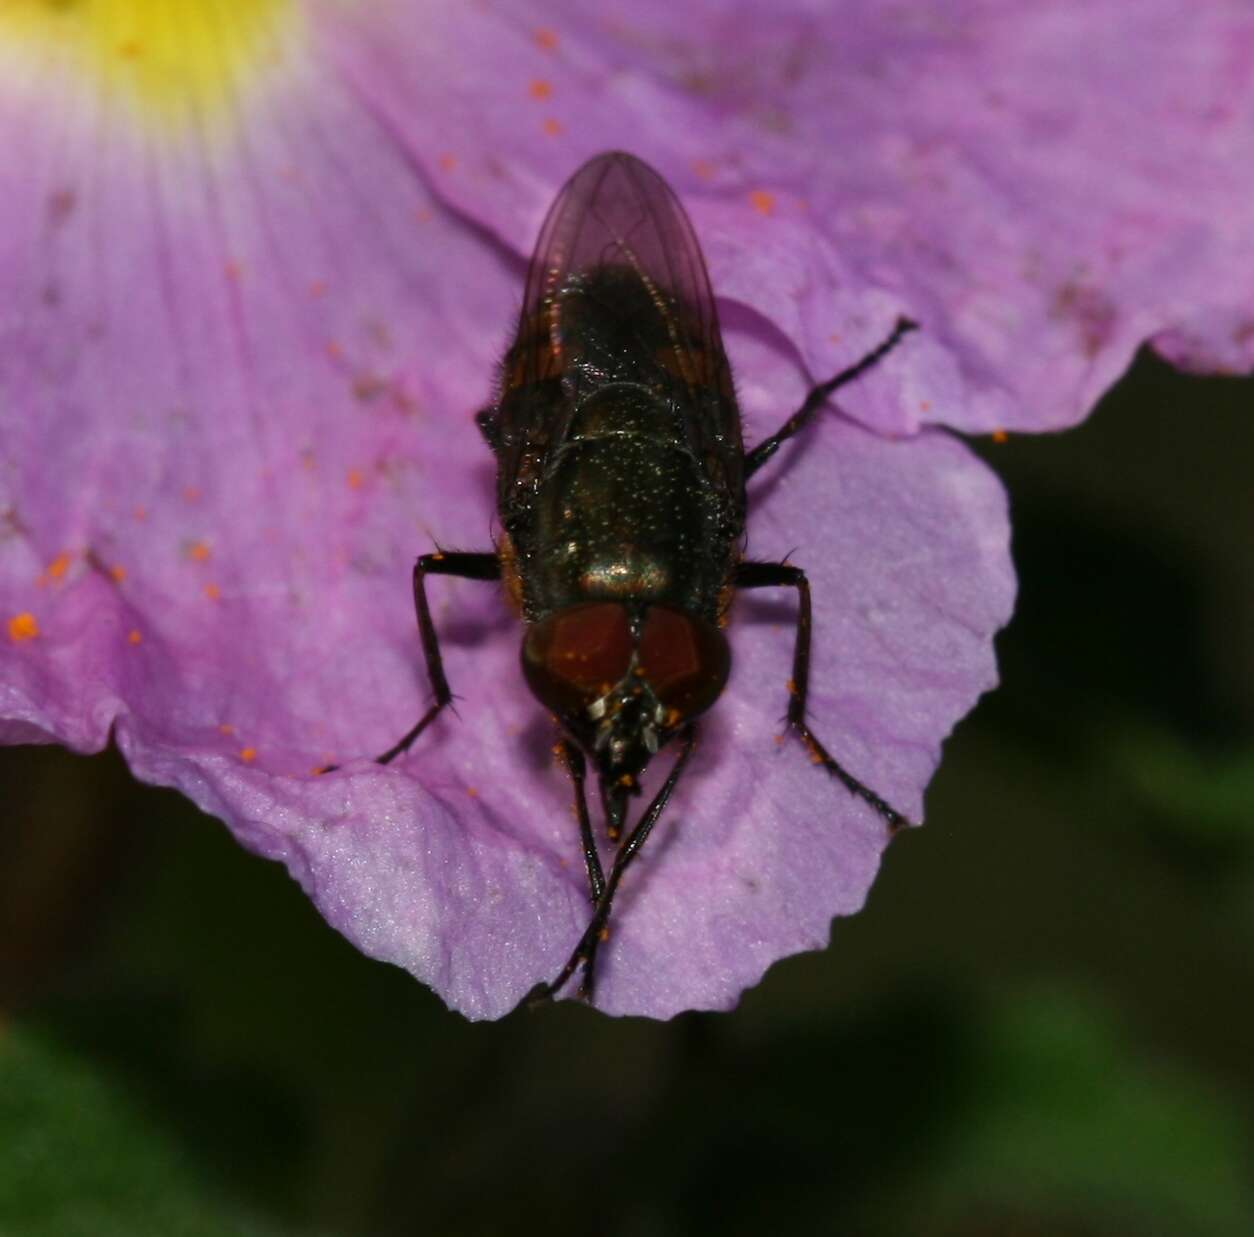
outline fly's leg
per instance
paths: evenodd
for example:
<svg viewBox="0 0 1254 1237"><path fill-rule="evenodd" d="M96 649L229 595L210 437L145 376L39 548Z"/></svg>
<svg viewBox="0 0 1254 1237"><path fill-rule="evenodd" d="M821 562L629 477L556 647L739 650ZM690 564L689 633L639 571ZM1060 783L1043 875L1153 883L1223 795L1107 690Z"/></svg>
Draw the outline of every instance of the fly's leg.
<svg viewBox="0 0 1254 1237"><path fill-rule="evenodd" d="M564 967L553 981L540 987L532 999L533 1004L553 999L569 981L577 969L583 968L578 993L579 999L591 1002L593 993L594 971L597 952L604 937L615 894L625 871L643 845L668 802L695 745L696 727L690 726L683 731L681 750L664 783L638 822L619 846L605 886L589 924Z"/></svg>
<svg viewBox="0 0 1254 1237"><path fill-rule="evenodd" d="M421 556L416 562L413 573L413 591L417 621L429 680L435 699L433 703L414 726L393 746L376 758L376 763L387 765L408 749L453 698L445 675L437 636L425 592L425 578L428 574L454 576L481 581L495 581L500 579L500 564L494 553L435 552ZM340 767L333 764L319 769L318 773L329 773Z"/></svg>
<svg viewBox="0 0 1254 1237"><path fill-rule="evenodd" d="M557 748L558 755L569 773L574 790L576 812L579 823L581 842L592 903L597 904L605 892L606 885L604 874L594 840L585 792L586 764L583 754L576 745L563 737Z"/></svg>
<svg viewBox="0 0 1254 1237"><path fill-rule="evenodd" d="M792 565L746 561L738 564L734 577L734 586L741 589L776 587L792 587L798 591L799 607L786 723L799 737L813 760L841 782L849 792L865 801L883 818L893 832L910 824L909 820L850 773L830 754L809 728L805 720L808 684L812 620L810 586L803 570Z"/></svg>
<svg viewBox="0 0 1254 1237"><path fill-rule="evenodd" d="M453 699L445 674L437 636L425 591L425 578L428 574L453 576L482 581L496 581L500 579L500 564L494 553L455 553L436 552L421 556L416 562L413 573L413 591L416 614L428 676L435 698L434 702L412 728L393 746L376 758L376 763L387 764L408 750L428 726Z"/></svg>
<svg viewBox="0 0 1254 1237"><path fill-rule="evenodd" d="M745 477L749 477L776 452L781 445L799 431L836 390L859 377L882 359L911 331L917 329L917 324L903 317L899 317L890 335L874 349L855 364L841 371L829 380L815 387L809 392L800 408L773 434L745 453Z"/></svg>

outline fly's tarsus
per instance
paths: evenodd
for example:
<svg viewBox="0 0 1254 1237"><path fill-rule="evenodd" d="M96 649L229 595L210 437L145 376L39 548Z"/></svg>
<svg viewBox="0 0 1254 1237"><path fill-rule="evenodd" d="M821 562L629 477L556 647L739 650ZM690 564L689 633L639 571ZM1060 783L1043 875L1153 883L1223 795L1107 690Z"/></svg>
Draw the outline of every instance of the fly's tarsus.
<svg viewBox="0 0 1254 1237"><path fill-rule="evenodd" d="M734 582L738 589L752 589L772 587L790 587L796 589L798 596L798 611L792 670L788 685L787 724L803 743L814 762L840 781L850 793L862 799L880 815L893 832L910 824L909 820L843 767L811 731L806 720L812 629L812 607L810 586L804 570L792 564L743 561L737 565Z"/></svg>
<svg viewBox="0 0 1254 1237"><path fill-rule="evenodd" d="M665 781L639 820L620 845L606 883L588 925L565 965L553 981L534 990L529 1000L533 1004L546 1002L556 998L578 969L582 971L578 992L579 999L591 1002L595 979L595 965L598 949L606 937L606 930L615 894L625 872L642 847L668 802L695 746L697 729L689 725L682 738L680 752Z"/></svg>

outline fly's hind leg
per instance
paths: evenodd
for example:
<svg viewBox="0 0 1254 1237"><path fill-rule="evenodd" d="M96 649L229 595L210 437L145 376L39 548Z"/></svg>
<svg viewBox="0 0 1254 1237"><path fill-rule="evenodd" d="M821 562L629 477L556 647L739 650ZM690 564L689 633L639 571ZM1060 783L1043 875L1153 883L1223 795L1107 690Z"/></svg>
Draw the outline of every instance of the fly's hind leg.
<svg viewBox="0 0 1254 1237"><path fill-rule="evenodd" d="M750 477L775 453L782 444L798 432L822 405L836 390L854 380L873 367L898 345L901 339L911 331L917 329L917 324L906 318L900 316L889 336L867 355L829 380L813 388L807 395L800 408L773 434L745 453L745 477Z"/></svg>
<svg viewBox="0 0 1254 1237"><path fill-rule="evenodd" d="M869 804L885 821L893 832L910 824L909 820L844 768L827 750L810 729L805 719L808 688L812 620L810 586L803 570L792 565L746 561L737 565L734 578L734 586L741 589L776 587L791 587L797 590L799 607L787 716L788 725L798 735L813 760L841 782L849 792Z"/></svg>

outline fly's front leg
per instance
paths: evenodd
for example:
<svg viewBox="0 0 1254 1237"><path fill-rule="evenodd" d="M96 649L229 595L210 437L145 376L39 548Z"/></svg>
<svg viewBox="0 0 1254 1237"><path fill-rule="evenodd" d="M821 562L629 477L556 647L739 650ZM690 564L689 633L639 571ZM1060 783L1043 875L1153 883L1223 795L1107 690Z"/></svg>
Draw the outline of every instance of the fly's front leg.
<svg viewBox="0 0 1254 1237"><path fill-rule="evenodd" d="M906 334L917 328L917 324L900 316L889 336L867 355L826 382L814 387L807 395L801 406L784 424L779 430L747 452L745 456L745 477L750 477L776 452L781 445L799 431L822 405L836 390L859 377L886 356Z"/></svg>
<svg viewBox="0 0 1254 1237"><path fill-rule="evenodd" d="M605 937L614 897L624 873L643 845L667 804L695 746L696 731L694 726L688 726L681 734L681 750L665 781L637 823L620 844L604 888L590 922L564 967L553 981L538 988L530 1000L532 1005L552 1000L569 981L578 968L583 971L578 992L579 999L588 1001L592 1000L597 950Z"/></svg>
<svg viewBox="0 0 1254 1237"><path fill-rule="evenodd" d="M908 819L850 773L831 755L810 729L805 719L808 688L812 618L810 586L803 570L793 565L745 561L737 565L734 586L741 589L773 587L791 587L798 591L799 608L791 679L788 685L789 695L787 722L800 738L815 763L821 765L853 794L865 801L883 818L894 832L910 823Z"/></svg>
<svg viewBox="0 0 1254 1237"><path fill-rule="evenodd" d="M583 754L575 744L564 738L559 742L557 753L570 775L574 790L576 812L579 824L582 847L590 892L591 901L596 904L605 892L605 878L594 840L585 792L586 764Z"/></svg>

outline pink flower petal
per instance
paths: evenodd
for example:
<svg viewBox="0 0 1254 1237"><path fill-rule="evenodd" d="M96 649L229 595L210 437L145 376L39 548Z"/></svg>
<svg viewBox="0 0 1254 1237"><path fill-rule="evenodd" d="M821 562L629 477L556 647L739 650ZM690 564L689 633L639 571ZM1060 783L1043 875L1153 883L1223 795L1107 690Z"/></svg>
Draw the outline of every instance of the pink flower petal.
<svg viewBox="0 0 1254 1237"><path fill-rule="evenodd" d="M690 206L719 294L753 307L799 349L812 375L824 375L869 347L902 309L927 327L909 363L843 401L849 414L890 433L938 422L972 432L1058 428L1083 419L1144 341L1163 337L1163 352L1198 369L1249 370L1254 361L1254 15L1241 0L1198 6L1175 0L1076 0L1033 7L964 0L910 7L873 0L821 9L799 4L677 5L643 0L610 16L570 2L546 6L543 27L453 4L396 13L395 25L343 16L334 55L364 100L421 159L439 192L518 249L526 249L555 186L581 158L622 144L659 167ZM474 47L474 56L449 60L449 47ZM448 126L420 123L430 113L454 118Z"/></svg>

